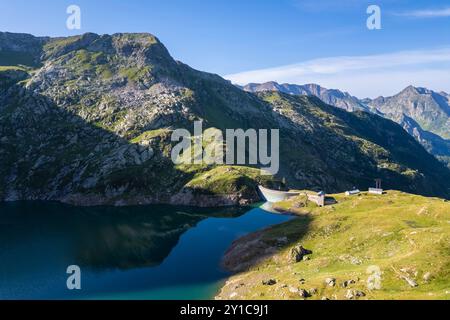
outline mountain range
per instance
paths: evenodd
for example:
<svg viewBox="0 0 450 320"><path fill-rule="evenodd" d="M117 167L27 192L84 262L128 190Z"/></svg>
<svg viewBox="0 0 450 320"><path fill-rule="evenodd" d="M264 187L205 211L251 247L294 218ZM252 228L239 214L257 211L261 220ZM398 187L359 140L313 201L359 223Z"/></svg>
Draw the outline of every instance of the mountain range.
<svg viewBox="0 0 450 320"><path fill-rule="evenodd" d="M296 84L279 84L276 82L268 82L261 84L251 83L241 87L244 91L252 92L277 91L293 95L310 95L318 97L324 102L328 104L351 112L357 110L368 111L368 106L357 98L348 93L333 89L327 89L316 84L294 85Z"/></svg>
<svg viewBox="0 0 450 320"><path fill-rule="evenodd" d="M409 86L396 95L389 97L379 97L375 99L361 99L336 89L327 89L315 84L298 85L292 84L279 84L274 81L261 84L252 83L241 87L244 91L252 92L277 91L292 95L310 95L318 97L327 104L352 112L358 110L375 113L398 123L433 155L450 166L450 96L444 92L437 92L424 88Z"/></svg>
<svg viewBox="0 0 450 320"><path fill-rule="evenodd" d="M0 33L0 176L0 200L53 200L79 205L118 205L160 203L209 206L242 204L258 200L255 185L260 184L278 188L284 180L291 188L321 190L329 192L343 191L355 186L366 188L373 185L376 178L382 178L385 187L413 193L450 198L450 170L429 153L397 123L366 110L371 103L365 103L350 112L331 106L315 96L294 95L278 91L246 92L217 75L198 71L172 58L165 46L154 36L148 33L101 35L91 33L65 38L36 37L26 34ZM258 167L206 165L175 165L170 159L171 135L174 129L184 128L192 132L195 120L203 120L205 128L228 129L280 129L280 173L275 177L260 176ZM350 109L352 97L344 95Z"/></svg>

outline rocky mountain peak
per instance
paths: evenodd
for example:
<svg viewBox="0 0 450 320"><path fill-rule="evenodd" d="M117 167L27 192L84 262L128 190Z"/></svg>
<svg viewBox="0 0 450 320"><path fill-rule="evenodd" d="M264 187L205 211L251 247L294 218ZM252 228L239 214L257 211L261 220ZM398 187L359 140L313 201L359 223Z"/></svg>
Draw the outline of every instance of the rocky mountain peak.
<svg viewBox="0 0 450 320"><path fill-rule="evenodd" d="M384 114L389 118L402 124L403 115L415 120L422 129L441 136L442 138L447 139L450 137L450 106L448 96L433 91L425 88L419 87L409 86L393 97L381 97L374 100L370 101L368 105L373 108Z"/></svg>
<svg viewBox="0 0 450 320"><path fill-rule="evenodd" d="M400 92L399 95L428 95L433 93L434 92L426 88L421 87L417 87L410 85Z"/></svg>
<svg viewBox="0 0 450 320"><path fill-rule="evenodd" d="M101 53L107 55L116 55L125 58L133 59L139 65L143 66L147 64L164 64L166 68L174 66L175 62L164 45L160 42L158 38L149 33L119 33L111 35L100 35L93 33L86 33L81 35L66 37L38 37L28 34L20 34L4 32L0 32L0 65L8 66L11 65L23 65L33 67L39 66L50 60L55 60L68 54L83 50L93 53Z"/></svg>
<svg viewBox="0 0 450 320"><path fill-rule="evenodd" d="M70 52L81 50L85 50L93 52L98 52L106 54L116 54L126 58L141 59L151 58L156 55L157 59L172 60L168 51L160 41L154 35L147 33L119 33L112 35L100 35L92 33L86 33L82 35L65 38L53 38L48 41L44 48L45 54L43 59L54 59L64 55ZM147 61L140 61L144 63Z"/></svg>

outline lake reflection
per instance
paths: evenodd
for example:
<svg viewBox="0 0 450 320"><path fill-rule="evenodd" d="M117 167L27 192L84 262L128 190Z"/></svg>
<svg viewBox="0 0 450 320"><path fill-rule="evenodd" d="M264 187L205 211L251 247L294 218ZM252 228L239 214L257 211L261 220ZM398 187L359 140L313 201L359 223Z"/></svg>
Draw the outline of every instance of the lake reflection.
<svg viewBox="0 0 450 320"><path fill-rule="evenodd" d="M234 239L249 232L255 231L269 225L286 221L288 217L269 213L260 209L238 208L216 209L199 209L165 206L150 206L117 208L109 207L81 208L52 203L19 202L15 203L0 204L0 299L208 299L213 297L223 280L227 275L219 266L220 258ZM82 271L82 291L69 291L66 287L66 267L74 264L80 266Z"/></svg>

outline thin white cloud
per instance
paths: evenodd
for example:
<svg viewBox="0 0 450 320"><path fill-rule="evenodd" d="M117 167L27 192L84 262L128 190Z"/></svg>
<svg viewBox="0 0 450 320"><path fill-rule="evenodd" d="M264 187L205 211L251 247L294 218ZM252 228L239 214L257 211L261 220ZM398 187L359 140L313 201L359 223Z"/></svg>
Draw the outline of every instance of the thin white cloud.
<svg viewBox="0 0 450 320"><path fill-rule="evenodd" d="M346 56L315 59L296 64L239 73L225 76L225 78L237 84L243 85L252 82L259 82L276 81L282 83L293 83L302 84L311 82L332 88L336 88L350 92L361 97L393 94L396 90L400 90L409 85L427 86L431 89L450 91L450 48L428 50L404 51L385 54L364 56Z"/></svg>
<svg viewBox="0 0 450 320"><path fill-rule="evenodd" d="M442 8L444 9L439 9L435 10L429 9L413 11L411 11L399 13L396 15L403 16L411 17L424 18L447 17L450 17L450 8Z"/></svg>

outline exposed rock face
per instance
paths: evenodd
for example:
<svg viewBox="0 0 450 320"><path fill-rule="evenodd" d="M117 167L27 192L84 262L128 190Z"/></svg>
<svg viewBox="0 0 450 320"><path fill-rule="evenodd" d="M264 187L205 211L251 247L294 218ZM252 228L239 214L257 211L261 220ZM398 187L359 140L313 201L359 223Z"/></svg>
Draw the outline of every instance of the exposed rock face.
<svg viewBox="0 0 450 320"><path fill-rule="evenodd" d="M111 204L116 205L158 203L187 204L210 206L250 203L259 199L255 189L256 184L276 185L276 181L258 176L259 170L248 168L237 172L216 172L214 166L176 166L170 159L173 129L186 128L192 131L194 120L203 120L204 128L233 129L280 129L280 178L285 177L292 187L341 191L357 183L363 188L371 185L374 177L389 181L389 187L412 192L449 197L450 172L431 157L398 126L379 117L357 112L351 114L331 107L314 98L260 93L256 95L243 91L216 75L200 72L174 60L160 41L151 34L131 34L97 35L92 33L66 38L39 38L28 35L0 33L0 65L10 66L0 70L0 200L58 200L81 205ZM213 174L215 183L207 183Z"/></svg>

